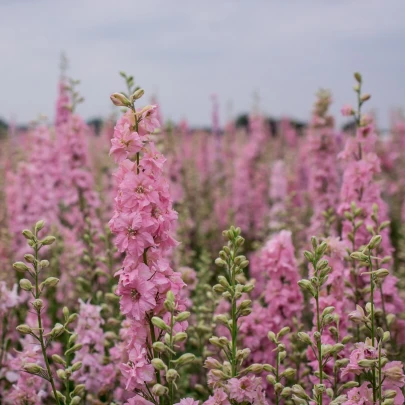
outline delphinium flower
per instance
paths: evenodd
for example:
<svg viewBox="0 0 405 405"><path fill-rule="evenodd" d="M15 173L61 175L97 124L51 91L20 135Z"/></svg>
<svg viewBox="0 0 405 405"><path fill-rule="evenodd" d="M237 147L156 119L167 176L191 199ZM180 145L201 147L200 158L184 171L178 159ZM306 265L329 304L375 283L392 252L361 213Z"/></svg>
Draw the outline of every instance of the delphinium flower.
<svg viewBox="0 0 405 405"><path fill-rule="evenodd" d="M258 114L252 114L249 118L249 140L235 161L234 175L232 187L232 200L233 218L234 222L239 224L242 229L249 239L260 237L266 229L266 215L268 210L266 202L268 194L268 180L269 174L267 168L267 161L265 166L262 161L266 139L269 135L262 116Z"/></svg>
<svg viewBox="0 0 405 405"><path fill-rule="evenodd" d="M91 394L94 399L100 395L104 395L110 391L114 384L117 371L116 365L112 363L105 364L105 347L106 335L102 327L104 323L104 321L100 313L102 308L87 302L80 301L79 318L74 330L78 337L77 342L83 345L82 349L74 354L73 363L81 362L83 367L74 374L74 379L77 383L84 384L87 392Z"/></svg>
<svg viewBox="0 0 405 405"><path fill-rule="evenodd" d="M25 253L25 244L24 239L21 235L20 230L24 228L26 224L35 222L37 218L43 216L47 222L48 226L54 226L59 224L59 219L58 215L59 211L58 203L60 199L62 174L60 168L57 151L49 129L42 125L35 128L30 134L32 141L30 149L26 151L27 153L26 161L19 162L15 173L10 172L7 177L6 190L8 213L8 224L10 232L14 236L13 245L16 256ZM37 193L39 188L42 193Z"/></svg>
<svg viewBox="0 0 405 405"><path fill-rule="evenodd" d="M240 329L244 344L251 349L252 359L256 362L269 362L274 360L275 352L265 350L268 345L267 334L268 330L280 330L284 327L293 327L293 319L301 310L303 303L303 296L297 284L300 278L299 270L291 238L291 231L282 231L272 236L260 250L254 253L251 258L250 275L255 281L255 288L251 293L256 299L253 305L254 309L251 314L242 319Z"/></svg>
<svg viewBox="0 0 405 405"><path fill-rule="evenodd" d="M371 95L362 93L362 78L359 73L355 73L355 91L357 95L358 105L351 115L354 117L356 125L356 133L354 138L348 138L344 150L340 155L346 164L344 172L338 211L343 217L343 238L350 247L349 252L355 252L362 246L367 245L371 236L378 234L382 236L382 241L378 249L378 255L383 257L381 264L388 264L393 250L389 236L388 206L381 197L381 188L375 177L380 173L380 160L375 152L376 135L373 123L369 117L362 114L361 109L366 101L370 99ZM367 279L361 276L362 269L358 267L358 263L351 258L350 264L351 296L354 304L364 304L364 292L368 287ZM385 281L387 290L379 283L375 299L380 303L383 314L382 319L383 325L387 326L387 314L386 305L393 297L397 296L396 279L391 273ZM403 302L398 301L398 305L394 306L390 309L394 315L404 310ZM396 330L401 327L400 323L395 323Z"/></svg>
<svg viewBox="0 0 405 405"><path fill-rule="evenodd" d="M56 103L55 126L58 126L65 123L69 120L71 114L69 93L67 89L67 84L63 76L58 83L58 97Z"/></svg>
<svg viewBox="0 0 405 405"><path fill-rule="evenodd" d="M331 102L331 97L328 91L322 90L317 93L317 100L315 104L312 117L307 141L308 145L309 161L309 181L308 188L313 214L311 220L311 226L309 230L310 235L323 235L328 236L331 232L334 211L338 201L338 192L339 182L336 158L337 154L336 136L334 130L334 118L327 113ZM332 231L332 235L336 233Z"/></svg>
<svg viewBox="0 0 405 405"><path fill-rule="evenodd" d="M224 269L224 275L218 276L218 283L213 288L216 293L220 293L229 303L229 313L216 314L215 318L216 324L225 326L228 336L214 336L210 339L210 343L219 350L218 358L208 357L205 362L205 366L208 370L208 385L214 392L204 404L230 404L232 400L237 403L243 403L247 401L254 404L267 404L261 378L254 374L260 374L264 371L273 371L270 366L259 364L252 364L248 367L244 364L250 353L250 349L246 348L242 349L238 348L239 340L239 329L240 319L252 313L252 302L248 299L244 299L243 295L249 293L253 288L253 284L247 283L243 274L243 269L247 267L249 263L244 256L239 254L240 250L244 243L244 239L240 235L240 228L232 227L223 233L228 243L224 246L215 262L219 266Z"/></svg>
<svg viewBox="0 0 405 405"><path fill-rule="evenodd" d="M270 214L269 213L270 221L269 226L270 230L278 230L282 228L283 224L283 215L285 215L286 209L286 201L288 193L287 168L284 160L280 159L274 162L272 166L270 180L269 195L271 203Z"/></svg>
<svg viewBox="0 0 405 405"><path fill-rule="evenodd" d="M133 89L133 78L123 74L128 88L128 95L116 92L110 97L115 105L127 107L128 111L120 118L116 125L110 153L119 165L116 175L118 186L118 194L115 200L115 211L110 223L111 230L116 236L115 242L119 251L126 254L122 268L118 273L119 283L116 292L120 297L121 310L130 322L131 339L127 347L128 362L120 366L124 376L126 389L153 403L161 402L164 398L168 398L172 405L175 397L175 382L178 376L175 365L177 360L179 365L185 361L173 357L176 342L185 335L184 331L187 326L183 313L185 308L180 292L184 285L180 273L174 271L165 257L177 243L171 233L177 214L173 209L167 182L163 174L164 157L155 147L150 136L159 125L156 115L156 105L135 109L135 101L141 98L145 91L139 88ZM164 376L168 386L162 386ZM165 334L169 334L167 339L160 341ZM163 355L166 351L168 358Z"/></svg>
<svg viewBox="0 0 405 405"><path fill-rule="evenodd" d="M378 254L382 239L381 235L374 235L367 244L358 251L351 253L351 257L354 261L359 262L359 268L364 269L362 276L368 276L370 288L370 297L364 308L361 304L356 306L356 310L349 314L349 319L359 326L367 336L364 343L360 342L355 345L355 349L351 352L348 365L342 370L342 375L351 374L362 376L367 382L367 386L372 394L373 403L382 403L388 399L395 399L390 403L403 404L404 398L401 391L395 388L402 388L405 384L405 376L403 372L403 364L397 361L389 362L385 348L390 340L390 333L387 329L391 326L388 317L382 327L378 327L376 314L378 309L375 299L375 294L377 287L383 285L389 274L387 269L379 267L381 263L381 259ZM349 401L353 392L349 392Z"/></svg>

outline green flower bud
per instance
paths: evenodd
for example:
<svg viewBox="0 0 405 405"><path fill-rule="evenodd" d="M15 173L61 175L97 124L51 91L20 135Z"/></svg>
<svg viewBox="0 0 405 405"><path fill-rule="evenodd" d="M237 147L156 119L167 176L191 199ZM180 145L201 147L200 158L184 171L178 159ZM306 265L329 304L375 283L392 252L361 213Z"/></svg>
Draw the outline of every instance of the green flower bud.
<svg viewBox="0 0 405 405"><path fill-rule="evenodd" d="M176 343L184 341L187 339L187 333L183 332L180 332L176 334L173 339L174 341L174 343Z"/></svg>
<svg viewBox="0 0 405 405"><path fill-rule="evenodd" d="M113 104L117 106L123 106L127 107L131 105L130 102L125 95L124 95L120 93L112 93L114 94L110 95L110 98Z"/></svg>
<svg viewBox="0 0 405 405"><path fill-rule="evenodd" d="M81 369L83 364L80 360L79 362L74 363L71 367L72 372L73 372L77 371Z"/></svg>
<svg viewBox="0 0 405 405"><path fill-rule="evenodd" d="M85 389L85 384L80 384L76 385L72 393L72 395L82 395L84 393Z"/></svg>
<svg viewBox="0 0 405 405"><path fill-rule="evenodd" d="M13 268L19 272L21 272L23 273L29 270L28 266L26 266L26 264L22 262L17 262L13 264Z"/></svg>
<svg viewBox="0 0 405 405"><path fill-rule="evenodd" d="M166 373L166 380L170 383L174 382L179 376L178 372L174 369L169 369Z"/></svg>
<svg viewBox="0 0 405 405"><path fill-rule="evenodd" d="M163 386L164 385L159 384L155 384L152 388L152 393L157 396L159 397L164 395L168 394L169 391L168 388Z"/></svg>
<svg viewBox="0 0 405 405"><path fill-rule="evenodd" d="M180 313L174 318L176 322L182 322L186 320L190 317L190 312L186 311Z"/></svg>
<svg viewBox="0 0 405 405"><path fill-rule="evenodd" d="M66 378L66 374L64 370L62 369L58 369L57 372L58 377L63 380L67 379Z"/></svg>
<svg viewBox="0 0 405 405"><path fill-rule="evenodd" d="M43 245L52 245L56 240L57 239L53 236L49 235L50 236L47 236L42 240L39 242Z"/></svg>
<svg viewBox="0 0 405 405"><path fill-rule="evenodd" d="M35 238L33 233L29 230L26 229L22 231L23 236L28 240L34 240L34 238Z"/></svg>
<svg viewBox="0 0 405 405"><path fill-rule="evenodd" d="M52 357L53 362L57 364L62 364L60 365L66 366L66 364L65 360L62 359L59 355L55 354L53 354Z"/></svg>
<svg viewBox="0 0 405 405"><path fill-rule="evenodd" d="M144 94L144 90L143 89L139 89L137 90L133 93L132 98L133 100L137 100L141 98Z"/></svg>
<svg viewBox="0 0 405 405"><path fill-rule="evenodd" d="M170 332L171 329L169 325L168 325L160 318L155 316L155 317L152 318L152 324L160 329L161 329L167 332Z"/></svg>
<svg viewBox="0 0 405 405"><path fill-rule="evenodd" d="M45 225L45 221L43 220L41 220L37 222L35 226L35 229L37 232L43 229Z"/></svg>
<svg viewBox="0 0 405 405"><path fill-rule="evenodd" d="M182 366L191 363L195 361L195 355L194 355L190 353L185 353L176 360L172 362L175 362L178 366Z"/></svg>
<svg viewBox="0 0 405 405"><path fill-rule="evenodd" d="M29 373L34 374L38 374L45 370L42 367L35 363L27 363L23 365L23 370L24 370Z"/></svg>
<svg viewBox="0 0 405 405"><path fill-rule="evenodd" d="M19 284L21 289L27 291L32 291L33 289L31 282L27 279L24 278L20 280Z"/></svg>
<svg viewBox="0 0 405 405"><path fill-rule="evenodd" d="M65 330L63 325L59 323L56 323L52 330L51 330L50 334L53 338L58 336L64 332Z"/></svg>
<svg viewBox="0 0 405 405"><path fill-rule="evenodd" d="M376 235L372 237L368 245L369 249L373 249L379 246L382 240L382 237L380 235Z"/></svg>
<svg viewBox="0 0 405 405"><path fill-rule="evenodd" d="M59 279L54 277L49 277L42 283L46 286L52 287L56 286L59 282Z"/></svg>
<svg viewBox="0 0 405 405"><path fill-rule="evenodd" d="M376 361L375 360L371 360L363 359L358 361L358 365L361 367L369 368L370 367L374 367L376 365Z"/></svg>
<svg viewBox="0 0 405 405"><path fill-rule="evenodd" d="M33 307L38 311L40 311L42 309L43 305L43 301L40 299L35 299L32 303Z"/></svg>
<svg viewBox="0 0 405 405"><path fill-rule="evenodd" d="M77 344L76 344L65 352L65 356L68 356L73 353L80 350L83 346L83 344L79 343Z"/></svg>
<svg viewBox="0 0 405 405"><path fill-rule="evenodd" d="M24 335L32 333L32 328L25 324L22 324L18 326L17 325L16 329L19 333L24 334Z"/></svg>
<svg viewBox="0 0 405 405"><path fill-rule="evenodd" d="M155 358L151 360L151 363L152 365L155 369L160 371L168 369L164 362L160 359L159 358Z"/></svg>
<svg viewBox="0 0 405 405"><path fill-rule="evenodd" d="M153 346L153 349L161 353L165 352L167 349L167 347L163 344L165 343L158 341L160 342L157 342L153 343L152 348Z"/></svg>
<svg viewBox="0 0 405 405"><path fill-rule="evenodd" d="M24 257L25 260L30 263L34 263L35 261L35 257L31 254L25 254Z"/></svg>
<svg viewBox="0 0 405 405"><path fill-rule="evenodd" d="M70 404L71 405L79 405L81 401L81 397L79 396L75 396L71 399Z"/></svg>
<svg viewBox="0 0 405 405"><path fill-rule="evenodd" d="M292 368L287 368L281 373L281 377L285 377L289 379L292 378L294 378L296 374L296 370Z"/></svg>

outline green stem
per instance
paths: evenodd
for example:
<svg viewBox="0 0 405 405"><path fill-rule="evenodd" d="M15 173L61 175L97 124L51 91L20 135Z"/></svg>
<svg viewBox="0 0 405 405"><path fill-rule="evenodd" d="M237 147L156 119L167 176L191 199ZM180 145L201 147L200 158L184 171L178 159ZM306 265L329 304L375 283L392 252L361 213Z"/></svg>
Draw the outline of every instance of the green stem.
<svg viewBox="0 0 405 405"><path fill-rule="evenodd" d="M373 349L375 346L375 329L374 308L374 283L372 271L373 271L373 267L370 252L368 256L369 257L370 271L370 292L371 314L371 337ZM373 394L373 399L374 403L375 403L377 399L376 386L376 377L375 366L372 370L373 382L372 380Z"/></svg>
<svg viewBox="0 0 405 405"><path fill-rule="evenodd" d="M318 355L319 373L319 383L323 385L323 370L322 353L322 349L321 338L320 336L317 342ZM319 286L318 289L316 297L316 301L317 323L317 330L321 335L320 309L319 311ZM322 394L320 394L319 401L319 405L322 405L323 397L322 399Z"/></svg>
<svg viewBox="0 0 405 405"><path fill-rule="evenodd" d="M169 341L169 345L171 350L174 351L173 342L173 338L174 318L174 314L172 310L171 314L170 331L169 337L170 335ZM167 385L169 385L169 405L173 405L174 401L174 391L173 382L171 382ZM173 355L171 351L170 350L168 355L169 357L169 369L173 368L172 367L172 359Z"/></svg>
<svg viewBox="0 0 405 405"><path fill-rule="evenodd" d="M232 356L231 360L232 368L232 377L235 377L237 373L236 355L237 351L237 320L236 315L237 311L236 307L235 290L235 284L236 284L234 267L233 262L234 257L232 259L232 267L230 268L231 276L231 287L233 295L232 298L232 307L231 311L232 321Z"/></svg>
<svg viewBox="0 0 405 405"><path fill-rule="evenodd" d="M39 334L39 338L41 349L48 375L49 379L55 399L57 405L60 405L59 398L58 400L57 392L52 373L50 367L46 351L44 340L43 330L42 323L41 311L39 308L37 311L37 315ZM40 295L38 277L38 252L39 250L37 241L34 248L35 254L34 268L35 272L35 299L39 299Z"/></svg>
<svg viewBox="0 0 405 405"><path fill-rule="evenodd" d="M280 359L280 355L278 351L277 350L276 365L276 372L275 374L276 382L279 383L279 371ZM278 390L276 393L276 405L279 405L280 401L280 398Z"/></svg>

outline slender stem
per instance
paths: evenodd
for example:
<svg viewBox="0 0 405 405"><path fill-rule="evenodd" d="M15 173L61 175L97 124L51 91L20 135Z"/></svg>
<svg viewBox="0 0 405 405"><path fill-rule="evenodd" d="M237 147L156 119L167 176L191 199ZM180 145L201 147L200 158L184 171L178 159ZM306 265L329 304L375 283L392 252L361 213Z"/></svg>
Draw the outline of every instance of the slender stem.
<svg viewBox="0 0 405 405"><path fill-rule="evenodd" d="M323 385L323 370L322 353L322 349L321 338L320 336L317 342L318 355L319 373L319 383ZM321 334L320 310L319 307L319 287L318 285L318 289L316 297L315 296L316 301L317 323L317 331ZM321 392L319 399L319 405L322 405L322 394Z"/></svg>
<svg viewBox="0 0 405 405"><path fill-rule="evenodd" d="M168 365L170 370L172 367L172 359L173 355L172 352L173 350L174 352L173 342L173 338L174 318L174 314L172 310L171 313L170 332L169 345L171 350L168 355L169 359ZM169 382L169 405L173 405L174 401L174 391L173 382Z"/></svg>
<svg viewBox="0 0 405 405"><path fill-rule="evenodd" d="M57 391L55 385L52 373L50 367L46 351L44 340L43 330L42 323L41 311L39 308L37 311L37 316L39 332L39 339L42 353L47 371L48 376L57 405L60 405L59 399L57 395ZM37 242L34 247L35 255L34 267L35 273L35 298L38 299L40 298L39 284L38 277L39 272L38 271L38 252L39 250Z"/></svg>
<svg viewBox="0 0 405 405"><path fill-rule="evenodd" d="M233 261L234 257L233 256L231 261L232 265L230 269L231 281L231 286L233 294L232 299L232 306L231 310L232 322L232 351L231 355L232 355L231 361L232 367L232 377L235 377L237 373L236 355L237 351L237 320L236 315L237 311L236 307L235 288L236 281L235 278L235 273Z"/></svg>
<svg viewBox="0 0 405 405"><path fill-rule="evenodd" d="M372 271L373 271L373 267L370 252L368 256L369 257L370 269L370 293L371 315L371 337L373 349L375 346L375 329L374 308L374 281ZM372 370L373 382L372 380L373 394L373 400L375 403L377 399L376 386L376 377L375 366Z"/></svg>
<svg viewBox="0 0 405 405"><path fill-rule="evenodd" d="M276 364L276 371L275 375L276 379L276 382L279 383L279 374L280 356L279 351L277 351ZM278 390L276 393L276 405L279 405L280 401L280 398Z"/></svg>

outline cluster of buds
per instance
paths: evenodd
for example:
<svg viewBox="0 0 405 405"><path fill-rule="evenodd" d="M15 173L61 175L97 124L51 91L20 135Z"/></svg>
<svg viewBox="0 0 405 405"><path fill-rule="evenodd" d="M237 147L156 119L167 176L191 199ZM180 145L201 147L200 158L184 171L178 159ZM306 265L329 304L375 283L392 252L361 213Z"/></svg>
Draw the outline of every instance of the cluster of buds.
<svg viewBox="0 0 405 405"><path fill-rule="evenodd" d="M284 380L289 380L294 378L296 374L296 370L289 367L281 371L282 364L287 355L285 343L280 342L282 338L290 333L290 327L283 327L277 334L271 331L267 333L270 341L276 345L276 349L272 350L276 352L276 362L275 366L267 364L264 365L264 370L270 372L266 377L267 381L274 386L274 390L276 398L276 404L279 404L281 398L288 398L292 395L292 391L290 387L286 387L282 382Z"/></svg>
<svg viewBox="0 0 405 405"><path fill-rule="evenodd" d="M214 285L213 290L217 293L221 294L223 298L230 302L231 307L230 314L220 314L215 316L214 320L217 324L226 326L231 336L231 340L224 336L220 337L214 336L210 339L211 344L221 349L229 360L230 366L230 374L223 373L223 379L226 379L246 374L250 371L261 372L264 366L258 365L249 366L252 370L238 370L250 352L237 349L238 327L238 321L241 317L248 316L252 310L252 302L248 299L242 299L244 294L250 293L255 286L247 281L243 270L248 266L249 262L244 255L238 254L245 241L241 234L241 229L232 226L229 230L223 232L223 235L228 241L227 245L220 251L219 256L215 261L218 266L224 268L226 274L218 276L218 284Z"/></svg>
<svg viewBox="0 0 405 405"><path fill-rule="evenodd" d="M134 87L134 76L127 76L124 72L120 72L120 74L124 79L126 83L127 87L127 92L113 93L110 98L114 105L123 107L132 108L135 101L141 98L144 94L144 90L138 86Z"/></svg>
<svg viewBox="0 0 405 405"><path fill-rule="evenodd" d="M160 330L159 336L164 338L157 341L152 345L154 356L151 363L156 371L157 377L157 383L153 385L151 392L158 397L165 397L168 401L169 405L173 405L176 392L178 388L176 382L180 377L178 371L181 368L194 362L196 355L189 353L185 353L177 358L177 351L187 338L187 333L182 331L176 333L176 324L185 323L191 314L187 311L179 312L177 308L174 294L169 291L164 302L164 306L169 316L169 323L157 316L152 317L151 321L154 326ZM166 385L163 385L161 376L165 377Z"/></svg>
<svg viewBox="0 0 405 405"><path fill-rule="evenodd" d="M25 262L16 262L13 266L18 272L29 275L32 279L34 283L26 278L20 279L20 288L30 293L34 299L31 303L37 315L37 327L32 327L26 324L22 324L16 327L17 331L24 335L31 336L41 347L45 368L35 363L27 363L23 365L23 371L39 376L51 383L53 395L58 405L60 404L69 405L78 405L81 401L81 396L84 392L84 386L80 385L71 390L73 385L71 379L72 374L82 367L82 362L77 362L71 365L71 357L74 353L82 348L82 344L76 344L77 335L69 330L69 325L73 323L79 316L75 313L70 314L67 307L63 307L63 314L64 318L63 323L56 323L49 332L45 333L43 326L42 313L44 306L44 300L41 298L48 288L55 287L60 280L54 277L48 277L41 284L39 278L41 271L49 266L48 260L40 260L39 255L39 251L45 246L52 245L56 239L54 236L46 236L40 240L39 234L46 224L42 220L37 222L33 230L34 231L26 230L22 232L24 236L28 241L29 246L33 249L33 254L27 254L24 256ZM54 363L62 366L56 373L65 385L66 396L56 389L54 376L51 370L47 353L47 349L54 340L60 337L65 333L70 335L66 351L64 353L65 359L56 354L51 355Z"/></svg>
<svg viewBox="0 0 405 405"><path fill-rule="evenodd" d="M304 332L298 332L298 338L311 348L318 363L318 369L315 374L319 379L319 383L315 384L312 391L313 395L312 401L317 404L322 404L324 394L333 399L336 391L336 387L333 389L325 385L324 381L329 381L332 379L326 373L324 369L326 365L330 360L334 359L334 372L336 373L336 368L342 367L344 363L337 361L337 356L344 348L344 344L350 340L351 336L344 337L341 342L338 341L334 344L330 344L322 343L322 336L327 327L331 335L338 339L339 336L338 331L339 319L338 315L334 313L335 307L329 306L320 311L319 301L321 289L326 285L329 275L332 271L328 261L323 258L328 247L327 243L324 241L320 243L316 237L311 237L312 251L305 251L304 255L313 267L313 276L309 279L302 279L298 283L302 290L309 293L315 301L316 307L316 328L312 337L308 334ZM293 399L296 404L300 404L305 399L293 392Z"/></svg>

